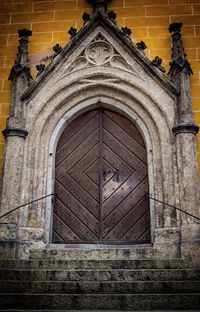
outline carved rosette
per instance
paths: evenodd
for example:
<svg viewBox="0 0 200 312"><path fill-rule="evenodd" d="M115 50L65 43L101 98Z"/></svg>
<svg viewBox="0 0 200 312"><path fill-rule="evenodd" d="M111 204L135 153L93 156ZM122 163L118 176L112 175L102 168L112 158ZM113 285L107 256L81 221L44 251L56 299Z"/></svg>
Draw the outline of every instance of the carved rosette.
<svg viewBox="0 0 200 312"><path fill-rule="evenodd" d="M86 48L85 53L85 55L88 62L92 64L100 66L101 65L105 64L110 61L110 60L114 53L113 49L111 45L104 41L100 41L92 43Z"/></svg>

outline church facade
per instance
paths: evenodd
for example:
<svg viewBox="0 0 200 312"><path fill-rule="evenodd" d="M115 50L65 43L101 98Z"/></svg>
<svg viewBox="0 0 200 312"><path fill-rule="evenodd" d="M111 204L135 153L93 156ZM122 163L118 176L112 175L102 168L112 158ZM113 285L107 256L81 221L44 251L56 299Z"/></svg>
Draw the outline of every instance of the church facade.
<svg viewBox="0 0 200 312"><path fill-rule="evenodd" d="M127 27L118 27L116 21L116 13L107 11L107 1L92 1L94 12L91 16L87 13L83 14L83 25L78 32L73 26L70 30L70 40L63 48L56 44L48 65L41 64L37 66L37 78L30 84L31 75L28 60L28 48L29 38L32 34L30 30L24 29L19 31L19 42L17 58L8 78L12 81L12 88L10 112L3 134L6 141L4 156L1 191L1 216L16 207L27 203L31 203L5 216L1 225L1 246L5 258L28 258L31 249L37 250L66 246L89 246L93 248L101 248L105 246L134 248L138 246L151 248L157 258L187 258L191 264L197 265L200 253L199 244L199 182L196 137L199 129L195 122L192 108L190 78L192 70L185 53L181 36L182 22L172 22L169 27L169 37L171 32L172 52L168 78L159 56L151 60L145 55L146 44L142 41L135 44L131 37L131 30Z"/></svg>

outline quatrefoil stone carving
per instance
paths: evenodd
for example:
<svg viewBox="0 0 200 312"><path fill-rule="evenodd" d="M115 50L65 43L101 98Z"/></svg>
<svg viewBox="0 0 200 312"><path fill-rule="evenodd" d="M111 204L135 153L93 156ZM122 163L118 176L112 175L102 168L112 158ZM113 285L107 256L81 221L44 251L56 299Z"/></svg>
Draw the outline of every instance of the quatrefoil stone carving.
<svg viewBox="0 0 200 312"><path fill-rule="evenodd" d="M104 42L100 41L102 42L95 42L89 45L86 50L85 53L86 57L90 63L97 65L101 65L107 63L111 58L113 54L113 49L108 43Z"/></svg>

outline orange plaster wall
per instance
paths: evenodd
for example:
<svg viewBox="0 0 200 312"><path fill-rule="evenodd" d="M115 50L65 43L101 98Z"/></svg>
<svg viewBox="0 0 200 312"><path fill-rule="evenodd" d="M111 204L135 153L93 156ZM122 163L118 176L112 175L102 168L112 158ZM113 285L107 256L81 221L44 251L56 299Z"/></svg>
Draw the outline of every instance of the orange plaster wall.
<svg viewBox="0 0 200 312"><path fill-rule="evenodd" d="M72 26L79 29L82 25L82 14L85 12L92 14L92 9L88 4L87 0L43 0L39 1L27 0L0 0L0 172L2 168L4 145L4 139L1 131L5 128L6 120L9 115L9 109L11 82L7 80L16 56L18 43L18 29L26 28L32 30L33 34L30 38L30 49L31 71L34 78L36 74L35 65L39 63L45 57L52 52L52 48L57 42L63 47L69 40L68 30ZM146 54L151 60L157 55L163 59L163 65L168 71L171 54L171 41L168 29L169 24L173 22L183 22L182 34L183 43L194 73L191 77L191 85L193 108L196 122L200 127L200 0L113 0L109 6L108 11L112 9L117 15L117 23L119 27L126 26L132 29L132 37L135 43L142 40L146 43L147 47ZM200 134L197 134L197 146L199 165L200 167Z"/></svg>

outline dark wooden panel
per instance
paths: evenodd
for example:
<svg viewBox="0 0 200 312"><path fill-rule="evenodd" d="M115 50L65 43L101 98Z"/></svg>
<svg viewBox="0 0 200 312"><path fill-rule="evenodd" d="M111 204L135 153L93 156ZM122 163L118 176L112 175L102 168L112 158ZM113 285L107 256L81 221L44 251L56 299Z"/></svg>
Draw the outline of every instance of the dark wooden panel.
<svg viewBox="0 0 200 312"><path fill-rule="evenodd" d="M97 110L92 110L94 111L90 111L81 115L68 125L64 131L63 132L58 142L57 147L57 152L60 151L60 148L64 148L62 147L68 142L81 130L85 127L87 128L87 125L89 121L95 117L96 114L98 117L99 111Z"/></svg>
<svg viewBox="0 0 200 312"><path fill-rule="evenodd" d="M86 113L79 117L69 125L63 133L58 143L56 158L55 191L58 195L54 209L53 234L53 242L66 243L125 243L141 243L150 241L150 230L149 201L143 197L148 191L148 177L147 173L145 144L137 128L128 120L119 114L106 110L99 109Z"/></svg>
<svg viewBox="0 0 200 312"><path fill-rule="evenodd" d="M54 242L67 243L87 243L91 242L96 243L99 238L99 227L100 223L99 216L99 188L95 181L99 181L99 171L95 170L91 176L90 171L94 166L95 162L99 163L99 151L100 147L99 140L99 111L95 110L77 118L66 129L59 140L56 155L55 190L58 198L55 202L54 211L53 238Z"/></svg>
<svg viewBox="0 0 200 312"><path fill-rule="evenodd" d="M105 110L104 113L105 115L109 117L124 130L136 141L142 145L145 149L145 144L143 139L139 131L135 125L128 119L123 116L112 111Z"/></svg>
<svg viewBox="0 0 200 312"><path fill-rule="evenodd" d="M90 170L90 166L93 165L94 162L99 161L99 144L98 144L76 163L68 172L68 174L76 180L76 182L80 184L84 190L85 190L97 201L99 201L99 186L92 180L91 180L89 176L85 174L85 170ZM98 180L99 174L98 176L98 171L96 171L96 176L94 179Z"/></svg>
<svg viewBox="0 0 200 312"><path fill-rule="evenodd" d="M58 182L56 180L55 189L56 193L59 194L59 199L67 209L71 211L81 222L86 224L86 226L89 226L93 232L97 235L98 234L98 230L99 220L92 215L88 209L88 207L84 207L79 201Z"/></svg>
<svg viewBox="0 0 200 312"><path fill-rule="evenodd" d="M103 221L104 236L106 235L123 219L140 200L145 194L146 193L148 184L147 179L146 179L142 182L132 191L129 194L125 199L121 200L119 205L115 205L113 210L109 213Z"/></svg>
<svg viewBox="0 0 200 312"><path fill-rule="evenodd" d="M134 228L139 219L147 212L149 211L149 203L147 199L146 198L142 198L135 206L133 202L132 201L130 208L130 212L118 222L110 232L106 235L105 239L107 240L111 240L111 241L116 239L121 240L126 240L127 234L129 232L133 229L134 231ZM135 240L134 236L133 238L132 236L131 240ZM148 223L149 225L149 221L148 219Z"/></svg>
<svg viewBox="0 0 200 312"><path fill-rule="evenodd" d="M63 171L64 169L67 173L70 169L70 168L74 166L81 158L85 156L85 154L89 152L91 150L97 145L99 141L98 134L98 128L95 132L91 132L91 135L90 135L81 143L77 146L77 148L60 162L60 159L59 162L59 166L57 166L57 168L56 172Z"/></svg>
<svg viewBox="0 0 200 312"><path fill-rule="evenodd" d="M105 115L104 119L103 120L103 125L104 129L108 131L111 134L129 150L135 155L139 158L146 163L146 152L144 146L139 143L123 129L110 118L109 118Z"/></svg>
<svg viewBox="0 0 200 312"><path fill-rule="evenodd" d="M128 240L128 241L132 240L135 241L139 241L141 239L145 232L149 230L149 220L150 216L149 215L149 211L147 211L145 215L140 219L138 221L130 231L124 236L124 240Z"/></svg>
<svg viewBox="0 0 200 312"><path fill-rule="evenodd" d="M127 179L131 174L135 172L134 169L130 168L120 157L106 146L104 144L104 153L103 170L106 170L106 179L104 182L102 193L102 202L106 201ZM112 165L112 169L110 169L111 167L106 166L106 162L108 165L108 163Z"/></svg>
<svg viewBox="0 0 200 312"><path fill-rule="evenodd" d="M118 173L108 186L106 184L103 189L102 199L103 197L101 216L102 214L102 224L103 238L104 242L119 242L123 243L146 240L144 241L150 241L150 236L147 238L147 229L149 229L150 221L146 215L149 215L149 201L144 201L144 196L148 191L148 184L146 160L146 151L144 147L143 140L137 129L127 121L127 128L124 119L121 115L108 111L104 111L103 118L103 158L110 163L117 169ZM136 141L134 138L134 131L135 133Z"/></svg>
<svg viewBox="0 0 200 312"><path fill-rule="evenodd" d="M97 237L96 237L95 233L92 232L91 228L86 226L86 224L84 224L64 205L57 199L56 202L57 200L55 207L54 214L61 220L65 227L65 232L67 228L67 237L66 237L68 241L78 240L79 241L96 241ZM59 233L59 229L55 232ZM63 229L61 229L61 234L63 231ZM60 229L60 225L59 223L59 227Z"/></svg>

